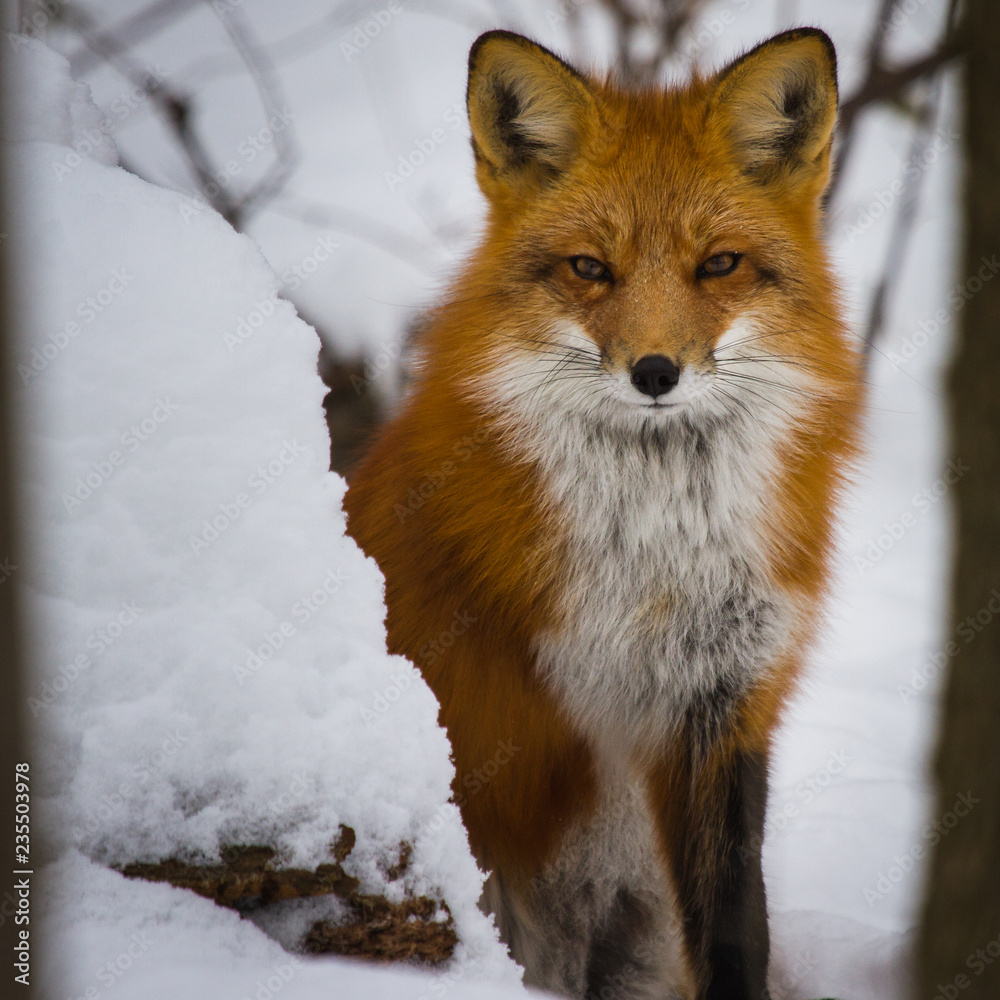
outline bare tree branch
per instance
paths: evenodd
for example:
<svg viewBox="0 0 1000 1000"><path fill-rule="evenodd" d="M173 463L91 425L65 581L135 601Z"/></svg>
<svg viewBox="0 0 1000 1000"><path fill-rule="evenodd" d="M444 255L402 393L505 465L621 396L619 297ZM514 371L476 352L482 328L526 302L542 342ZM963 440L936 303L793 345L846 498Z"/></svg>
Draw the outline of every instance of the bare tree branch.
<svg viewBox="0 0 1000 1000"><path fill-rule="evenodd" d="M598 0L599 5L607 11L614 20L618 68L628 80L639 82L650 82L655 80L664 63L675 54L682 34L697 13L704 5L705 0L661 0L654 13L639 12L626 0ZM656 36L657 44L653 52L642 59L633 52L632 43L634 31L643 27L650 29Z"/></svg>
<svg viewBox="0 0 1000 1000"><path fill-rule="evenodd" d="M887 303L891 298L902 271L916 216L926 170L918 169L914 175L907 174L900 205L894 219L879 281L874 292L863 336L863 359L866 366L870 363L876 340L882 331ZM913 134L907 163L923 164L932 144L941 90L939 83L935 82L921 105L917 126Z"/></svg>
<svg viewBox="0 0 1000 1000"><path fill-rule="evenodd" d="M891 69L875 68L861 89L840 107L841 120L845 128L851 128L857 115L872 103L894 99L904 90L916 81L935 75L938 71L958 57L962 51L956 38L952 36L945 39L938 48L924 56L902 66Z"/></svg>
<svg viewBox="0 0 1000 1000"><path fill-rule="evenodd" d="M216 13L244 62L255 85L274 137L275 160L261 181L235 201L234 209L241 220L281 191L298 163L299 157L290 123L284 123L280 129L273 126L275 119L285 115L287 105L269 56L257 43L242 12L234 8L213 7Z"/></svg>
<svg viewBox="0 0 1000 1000"><path fill-rule="evenodd" d="M235 225L237 217L228 196L219 184L215 183L211 159L192 123L192 111L190 98L174 90L164 81L158 79L151 86L150 75L127 54L128 48L109 31L97 31L90 16L76 4L67 4L63 9L63 18L72 25L88 47L134 85L143 89L167 122L176 136L197 182L197 187L212 207Z"/></svg>
<svg viewBox="0 0 1000 1000"><path fill-rule="evenodd" d="M135 14L113 29L98 32L93 44L88 43L70 58L71 70L74 78L80 78L101 62L108 60L110 54L125 53L145 38L161 30L167 24L186 14L199 5L199 0L157 0L147 8Z"/></svg>
<svg viewBox="0 0 1000 1000"><path fill-rule="evenodd" d="M885 50L888 34L885 29L899 0L882 0L869 42L865 61L866 71L862 83L852 96L841 103L838 114L839 147L836 156L836 168L826 196L827 204L834 202L855 139L858 121L865 110L875 104L898 99L911 85L919 80L931 77L961 54L964 40L955 18L957 4L952 0L943 39L931 52L901 66L889 67L885 66Z"/></svg>
<svg viewBox="0 0 1000 1000"><path fill-rule="evenodd" d="M825 197L828 204L834 201L843 173L843 165L848 162L856 134L855 124L859 111L870 102L859 102L855 96L851 101L843 102L838 110L837 128L839 144L836 155L835 169ZM884 26L899 0L880 0L880 6L869 39L864 64L866 68L866 76L857 94L864 93L866 85L882 65L884 49L888 36ZM845 111L845 106L854 102L853 110Z"/></svg>
<svg viewBox="0 0 1000 1000"><path fill-rule="evenodd" d="M902 65L890 67L885 65L885 51L889 34L886 30L899 0L881 0L880 8L870 35L865 58L865 76L855 93L840 105L838 121L839 144L834 174L825 198L827 205L835 201L857 134L857 127L863 113L872 106L899 99L918 81L932 79L962 52L964 39L956 18L957 2L951 0L943 38L929 53ZM925 171L919 170L913 175L907 172L899 205L894 218L880 277L872 298L863 335L863 358L867 366L884 325L888 303L891 298L906 255L917 212ZM908 162L921 162L929 149L941 88L935 80L929 93L916 108Z"/></svg>
<svg viewBox="0 0 1000 1000"><path fill-rule="evenodd" d="M343 32L362 19L370 8L369 0L353 0L266 45L258 45L259 50L266 54L273 66L279 66L329 44L332 35ZM245 63L238 55L228 51L221 51L213 54L195 57L180 72L192 87L210 80L244 71ZM484 25L483 19L462 5L462 0L408 0L407 9L439 18L472 30L480 30ZM349 35L341 40L350 41Z"/></svg>
<svg viewBox="0 0 1000 1000"><path fill-rule="evenodd" d="M209 204L237 229L243 229L247 218L283 188L297 161L297 151L287 123L282 130L273 129L276 161L261 181L247 192L234 192L216 181L217 172L210 155L196 128L193 102L189 96L171 87L163 80L154 78L129 55L129 45L110 30L97 30L90 15L76 4L67 4L63 9L63 17L77 32L89 49L133 84L143 89L173 131L195 180L197 189ZM265 111L271 121L283 111L281 92L271 64L259 50L240 13L231 11L222 20L256 87ZM161 2L153 6L162 11L167 5Z"/></svg>

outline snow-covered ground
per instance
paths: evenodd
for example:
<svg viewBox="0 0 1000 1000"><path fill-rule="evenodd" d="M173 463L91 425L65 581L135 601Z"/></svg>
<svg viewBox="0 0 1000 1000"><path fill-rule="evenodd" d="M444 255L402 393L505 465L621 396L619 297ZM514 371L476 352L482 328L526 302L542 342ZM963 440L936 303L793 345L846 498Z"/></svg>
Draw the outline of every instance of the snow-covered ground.
<svg viewBox="0 0 1000 1000"><path fill-rule="evenodd" d="M220 983L237 956L246 991L277 962L280 949L255 928L182 891L133 882L97 866L176 857L213 861L227 845L272 844L287 866L311 868L328 861L341 823L358 835L346 866L367 893L428 895L447 904L460 939L451 965L469 976L516 984L518 975L477 904L482 882L449 790L453 771L434 696L406 660L386 655L381 575L344 532L343 480L329 471L316 335L277 294L277 279L254 244L196 201L142 181L113 165L113 143L101 143L95 157L75 153L99 117L60 56L32 41L15 47L17 113L8 150L12 184L23 194L12 227L27 335L15 351L20 417L28 454L21 497L32 533L18 572L32 622L36 665L26 704L35 724L34 803L44 837L50 935L59 935L60 966L42 966L51 995L82 992L134 967L117 992L144 997L169 987L193 995L208 989L188 953L215 959ZM266 918L273 937L297 943L315 920L344 916L334 896L286 903ZM298 976L329 986L336 977L327 964ZM403 876L391 875L403 842L414 848Z"/></svg>
<svg viewBox="0 0 1000 1000"><path fill-rule="evenodd" d="M53 996L517 996L516 973L473 903L480 883L448 793L451 770L432 695L406 664L385 654L379 574L343 534L339 479L327 473L314 334L277 293L289 294L343 350L395 359L405 324L456 267L481 217L462 110L466 52L477 31L503 23L594 65L608 65L608 33L600 17L568 18L572 3L354 4L334 10L316 0L246 1L241 7L272 51L301 162L285 194L249 225L259 250L195 199L154 187L113 166L117 154L165 187L196 193L156 119L120 76L101 70L88 76L107 125L50 51L11 42L23 105L8 138L23 204L13 233L22 267L16 279L31 323L17 353L20 416L30 455L24 498L32 542L19 573L34 621L37 667L29 692L40 739L33 764L43 789L47 840L45 984ZM946 445L939 375L970 276L956 274L958 150L954 87L947 87L933 158L911 163L909 125L887 110L866 120L831 215L831 239L852 320L860 321L882 264L901 179L922 172L925 188L914 235L871 372L870 446L844 519L842 560L828 631L779 737L765 850L777 997L903 998L927 846L949 828L932 810L926 774L942 665L967 639L942 631L948 557L948 484L964 467ZM210 857L220 844L269 839L294 863L317 864L340 822L358 830L353 872L370 891L403 892L387 871L401 840L415 843L406 888L446 899L462 940L454 961L432 975L293 956L253 924L180 890L124 880L105 865L179 852ZM261 176L272 150L249 81L239 74L208 5L135 50L142 69L181 86L196 86L213 152L237 187ZM718 0L707 7L682 50L708 67L792 22L822 25L839 46L842 92L852 92L875 4ZM928 0L891 28L890 52L900 57L930 44L945 4ZM291 908L281 937L320 913L312 903ZM103 4L117 18L145 3ZM71 53L68 36L51 32L50 42Z"/></svg>

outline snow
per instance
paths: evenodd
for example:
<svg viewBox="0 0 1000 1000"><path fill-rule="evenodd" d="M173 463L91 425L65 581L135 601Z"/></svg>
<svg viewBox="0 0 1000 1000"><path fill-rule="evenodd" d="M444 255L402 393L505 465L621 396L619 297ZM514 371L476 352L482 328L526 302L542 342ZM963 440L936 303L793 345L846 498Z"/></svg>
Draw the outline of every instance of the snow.
<svg viewBox="0 0 1000 1000"><path fill-rule="evenodd" d="M84 865L80 855L109 866L174 857L211 862L229 845L269 843L288 866L312 868L328 860L340 823L355 829L358 841L345 866L363 890L401 900L405 889L447 902L461 940L452 963L473 977L516 983L517 973L476 904L482 883L449 790L453 772L433 693L405 660L386 654L382 575L344 533L343 480L329 471L316 334L278 294L278 281L252 241L192 199L152 186L108 162L106 152L67 163L96 121L62 59L33 42L16 49L18 92L34 121L10 133L11 181L23 197L13 231L28 336L16 349L19 412L29 456L21 492L31 537L19 578L28 601L37 669L29 684L28 709L36 724L34 802L57 884L50 909L56 928L81 907L80 956L122 937L107 921L115 906L140 913L147 898L169 914L165 964L183 962L192 935L207 962L216 936L202 933L216 910ZM219 955L235 950L270 961L278 952L228 914L218 930ZM286 908L287 923L339 913L338 902ZM388 873L405 841L414 848L406 874L394 882ZM148 996L138 976L118 993ZM30 90L50 95L51 106L31 105ZM65 988L88 966L69 964ZM271 934L290 937L279 919ZM337 970L324 964L327 989Z"/></svg>
<svg viewBox="0 0 1000 1000"><path fill-rule="evenodd" d="M150 931L151 944L114 983L117 996L254 995L293 960L280 946L313 911L309 903L259 927L177 889L127 881L105 866L170 850L209 857L234 839L272 839L289 859L315 864L341 821L359 831L353 871L373 890L400 892L384 873L402 839L417 845L407 887L440 893L450 906L463 944L453 964L433 975L302 958L280 996L510 996L516 975L473 905L480 883L447 789L452 774L432 695L406 664L385 655L380 576L343 535L339 481L324 472L326 447L315 368L316 338L277 292L292 296L343 353L396 358L408 319L433 298L472 240L482 213L463 127L447 116L464 92L466 50L478 31L502 23L600 67L612 60L605 20L588 14L576 30L561 4L467 4L445 17L404 2L362 52L343 51L368 9L297 0L278 6L248 0L242 7L275 55L302 162L285 195L249 225L258 249L194 199L149 186L113 166L114 144L162 185L196 193L145 101L126 101L127 84L106 69L90 75L105 123L57 56L37 44L16 45L19 112L12 126L25 201L20 280L33 325L17 361L30 367L33 350L56 352L19 393L32 457L26 496L35 551L23 564L36 626L39 778L46 782L48 929L63 953L46 974L58 996L108 990L97 971L127 954L133 935ZM764 853L775 999L903 1000L923 884L924 850L939 833L928 777L943 664L972 637L945 634L950 477L962 466L945 441L941 380L966 285L951 263L958 257L956 92L953 80L943 90L940 149L929 164L914 236L872 369L868 445L842 524L842 552L827 631L777 739ZM831 242L852 323L859 329L883 261L910 149L908 123L883 110L863 121L830 221ZM216 159L239 166L228 182L242 189L267 169L272 145L251 158L239 149L263 124L248 83L235 74L218 24L202 10L137 48L139 63L165 80L196 86ZM680 47L707 68L793 22L824 27L838 46L842 94L854 90L875 4L712 0ZM890 53L899 59L927 48L947 5L929 0L891 28ZM76 507L73 487L119 451L123 461ZM105 649L87 647L122 611L122 602L143 609ZM247 657L285 624L294 631L259 668ZM431 140L434 153L398 184L399 160ZM45 704L45 683L55 685L81 654L93 660ZM206 523L230 510L234 518L200 549ZM282 471L261 490L250 477L274 460ZM318 613L302 603L326 583L332 589ZM387 236L380 244L358 237L369 221ZM86 299L103 295L109 303L88 319ZM318 264L306 281L295 270L311 258ZM152 431L133 448L129 428ZM140 4L115 1L116 19Z"/></svg>
<svg viewBox="0 0 1000 1000"><path fill-rule="evenodd" d="M41 995L82 997L91 1000L107 995L155 1000L223 996L241 1000L320 1000L362 998L366 1000L426 1000L448 994L458 1000L508 1000L528 992L474 981L477 952L472 948L465 958L434 974L399 968L390 970L338 959L309 958L288 952L264 935L254 924L187 891L160 884L136 883L71 851L47 870L39 901L50 915L42 944L49 959L42 967Z"/></svg>
<svg viewBox="0 0 1000 1000"><path fill-rule="evenodd" d="M87 85L73 80L66 70L64 61L56 52L21 35L7 34L6 41L15 54L7 71L10 114L5 124L5 140L22 142L37 140L54 142L73 151L71 162L87 157L106 165L115 165L118 160L117 148L109 127L102 127L105 118L93 102Z"/></svg>

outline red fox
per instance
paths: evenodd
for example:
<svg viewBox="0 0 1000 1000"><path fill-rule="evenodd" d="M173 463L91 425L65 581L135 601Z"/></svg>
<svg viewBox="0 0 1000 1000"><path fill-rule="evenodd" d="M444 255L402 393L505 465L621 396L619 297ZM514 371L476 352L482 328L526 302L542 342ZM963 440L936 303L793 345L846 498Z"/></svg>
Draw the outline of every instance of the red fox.
<svg viewBox="0 0 1000 1000"><path fill-rule="evenodd" d="M482 900L529 983L575 997L766 999L769 940L761 861L770 741L818 622L830 563L836 499L855 453L862 396L858 358L843 324L820 232L837 103L836 52L823 31L808 28L780 33L713 75L675 89L633 90L580 73L550 51L514 33L482 34L470 51L467 99L477 180L490 205L485 235L422 334L412 390L354 474L346 500L350 532L385 572L389 647L417 663L438 699L457 767L455 790L474 852L488 876ZM504 763L483 768L504 747Z"/></svg>

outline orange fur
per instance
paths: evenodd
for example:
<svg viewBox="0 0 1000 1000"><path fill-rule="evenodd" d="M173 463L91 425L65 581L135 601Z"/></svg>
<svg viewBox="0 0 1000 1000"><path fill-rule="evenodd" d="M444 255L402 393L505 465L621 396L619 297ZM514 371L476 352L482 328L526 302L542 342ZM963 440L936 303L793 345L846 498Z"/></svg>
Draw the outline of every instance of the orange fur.
<svg viewBox="0 0 1000 1000"><path fill-rule="evenodd" d="M817 103L809 112L817 139L801 143L801 163L766 158L768 135L755 133L762 84L794 57L812 73L825 57L821 42L810 34L750 54L723 74L675 90L638 92L578 75L522 39L494 36L473 50L470 101L480 184L491 204L483 239L421 337L421 365L412 390L353 477L346 501L350 531L387 577L389 650L413 659L435 692L454 752L457 797L479 861L514 883L529 880L551 859L569 825L593 813L597 797L596 748L534 669L533 640L557 626L572 553L564 520L546 498L543 468L511 448L511 427L476 389L488 383L512 351L545 353L552 322L573 321L598 347L608 371L625 370L646 354L666 355L693 371L714 372L713 348L735 319L751 317L766 329L768 352L809 377L807 416L794 422L773 473L774 495L761 524L771 578L800 611L795 641L800 651L811 638L829 570L836 495L854 451L861 395L856 359L846 339L821 235L820 197L828 177L833 108ZM733 723L699 765L669 732L654 758L641 761L667 868L677 877L688 842L676 834L710 811L691 788L694 769L709 787L737 751L765 752L799 669L801 652L790 654L736 706ZM515 77L541 110L535 147L552 139L549 154L517 159L518 123L490 117L494 78ZM502 740L518 749L477 794L464 794L462 779L492 757ZM568 262L581 255L613 266L613 282L582 280ZM697 273L702 261L730 251L743 255L732 275L707 279ZM434 641L449 632L456 611L471 623L444 648ZM688 960L704 981L705 955L689 942Z"/></svg>

